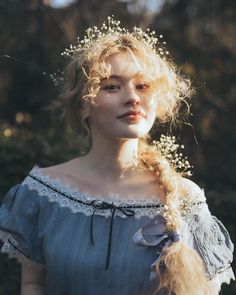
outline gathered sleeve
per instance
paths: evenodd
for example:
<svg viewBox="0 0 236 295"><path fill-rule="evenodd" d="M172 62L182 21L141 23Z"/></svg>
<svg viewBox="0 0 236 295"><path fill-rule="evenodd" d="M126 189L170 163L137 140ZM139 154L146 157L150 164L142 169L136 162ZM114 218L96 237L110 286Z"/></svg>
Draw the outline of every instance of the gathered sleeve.
<svg viewBox="0 0 236 295"><path fill-rule="evenodd" d="M198 252L203 261L207 276L217 292L220 292L222 283L226 283L229 284L231 279L235 280L235 277L231 267L231 264L233 260L233 256L234 246L230 238L229 233L221 221L210 213L206 200L204 190L199 188L195 183L191 188L192 192L190 193L193 197L195 195L197 200L201 203L191 216L188 222L188 225L190 236L188 243Z"/></svg>
<svg viewBox="0 0 236 295"><path fill-rule="evenodd" d="M39 211L39 204L35 195L32 195L32 191L29 190L27 186L22 183L14 186L8 191L3 200L0 209L0 237L4 244L0 252L7 253L11 257L17 258L18 262L23 262L35 265L44 265L44 261L40 244L40 239L38 233Z"/></svg>

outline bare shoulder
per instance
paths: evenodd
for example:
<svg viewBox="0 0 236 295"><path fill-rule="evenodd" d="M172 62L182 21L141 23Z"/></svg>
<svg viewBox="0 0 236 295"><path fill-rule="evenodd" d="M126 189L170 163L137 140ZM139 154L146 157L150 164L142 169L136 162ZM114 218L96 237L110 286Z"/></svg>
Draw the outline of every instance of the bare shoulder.
<svg viewBox="0 0 236 295"><path fill-rule="evenodd" d="M53 178L61 178L63 177L71 171L74 165L74 162L78 160L76 159L74 159L69 161L55 165L47 167L40 167L40 170L44 175L49 176Z"/></svg>
<svg viewBox="0 0 236 295"><path fill-rule="evenodd" d="M86 190L90 178L88 177L87 176L85 167L82 162L80 158L80 157L68 161L57 165L41 168L40 169L41 174L50 178L58 181L62 184L68 185L72 187L73 188L81 190Z"/></svg>
<svg viewBox="0 0 236 295"><path fill-rule="evenodd" d="M43 172L41 173L47 176L50 176L55 178L59 177L59 174L60 176L62 170L64 170L64 168L66 165L66 163L61 163L61 164L45 167L40 167L40 171Z"/></svg>

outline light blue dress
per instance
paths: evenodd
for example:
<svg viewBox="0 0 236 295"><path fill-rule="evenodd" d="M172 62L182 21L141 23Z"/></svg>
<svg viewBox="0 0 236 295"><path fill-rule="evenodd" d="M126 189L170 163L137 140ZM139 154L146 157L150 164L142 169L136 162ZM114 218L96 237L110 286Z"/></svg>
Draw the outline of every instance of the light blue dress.
<svg viewBox="0 0 236 295"><path fill-rule="evenodd" d="M77 191L47 176L43 175L39 167L35 166L21 184L14 185L6 195L0 208L0 235L4 243L1 251L8 253L10 257L16 257L19 261L46 267L47 279L46 291L48 295L148 295L153 293L158 284L152 265L158 258L164 246L174 238L166 231L163 205L153 198L142 200L121 200L111 197L104 199ZM234 279L234 275L230 266L233 259L233 246L228 233L223 224L209 212L203 190L200 189L190 193L193 201L190 205L183 204L183 225L180 233L182 241L197 251L203 260L207 275L219 292L222 282L229 283L230 279Z"/></svg>

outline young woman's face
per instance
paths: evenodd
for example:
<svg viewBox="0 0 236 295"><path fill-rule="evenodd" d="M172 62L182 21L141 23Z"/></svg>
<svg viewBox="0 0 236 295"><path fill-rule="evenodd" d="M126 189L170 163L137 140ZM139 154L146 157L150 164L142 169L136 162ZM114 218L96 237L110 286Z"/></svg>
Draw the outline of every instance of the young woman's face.
<svg viewBox="0 0 236 295"><path fill-rule="evenodd" d="M96 97L97 106L92 108L92 112L90 117L91 127L96 131L107 137L114 138L137 138L143 136L149 132L155 120L156 110L156 98L152 90L152 85L151 80L142 75L142 71L139 65L129 53L116 53L107 58L106 63L110 70L111 76L108 78L101 79L100 85L100 89Z"/></svg>

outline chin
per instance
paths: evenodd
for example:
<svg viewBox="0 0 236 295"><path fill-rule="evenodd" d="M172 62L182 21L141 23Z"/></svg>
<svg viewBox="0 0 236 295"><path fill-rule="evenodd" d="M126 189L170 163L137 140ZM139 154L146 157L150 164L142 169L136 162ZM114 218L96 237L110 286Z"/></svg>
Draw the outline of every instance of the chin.
<svg viewBox="0 0 236 295"><path fill-rule="evenodd" d="M145 129L143 126L139 126L139 128L135 128L128 130L130 131L126 133L129 133L131 138L139 138L147 135L151 128L147 128L147 125Z"/></svg>
<svg viewBox="0 0 236 295"><path fill-rule="evenodd" d="M133 139L142 137L146 135L147 135L148 132L123 132L125 133L116 134L118 135L114 136L115 138L120 139Z"/></svg>
<svg viewBox="0 0 236 295"><path fill-rule="evenodd" d="M103 130L103 135L106 137L110 138L119 139L136 139L147 135L151 128L147 128L150 126L137 126L132 125L134 126L129 126L129 128L118 128L110 129L106 129L107 132L104 132L106 130Z"/></svg>

